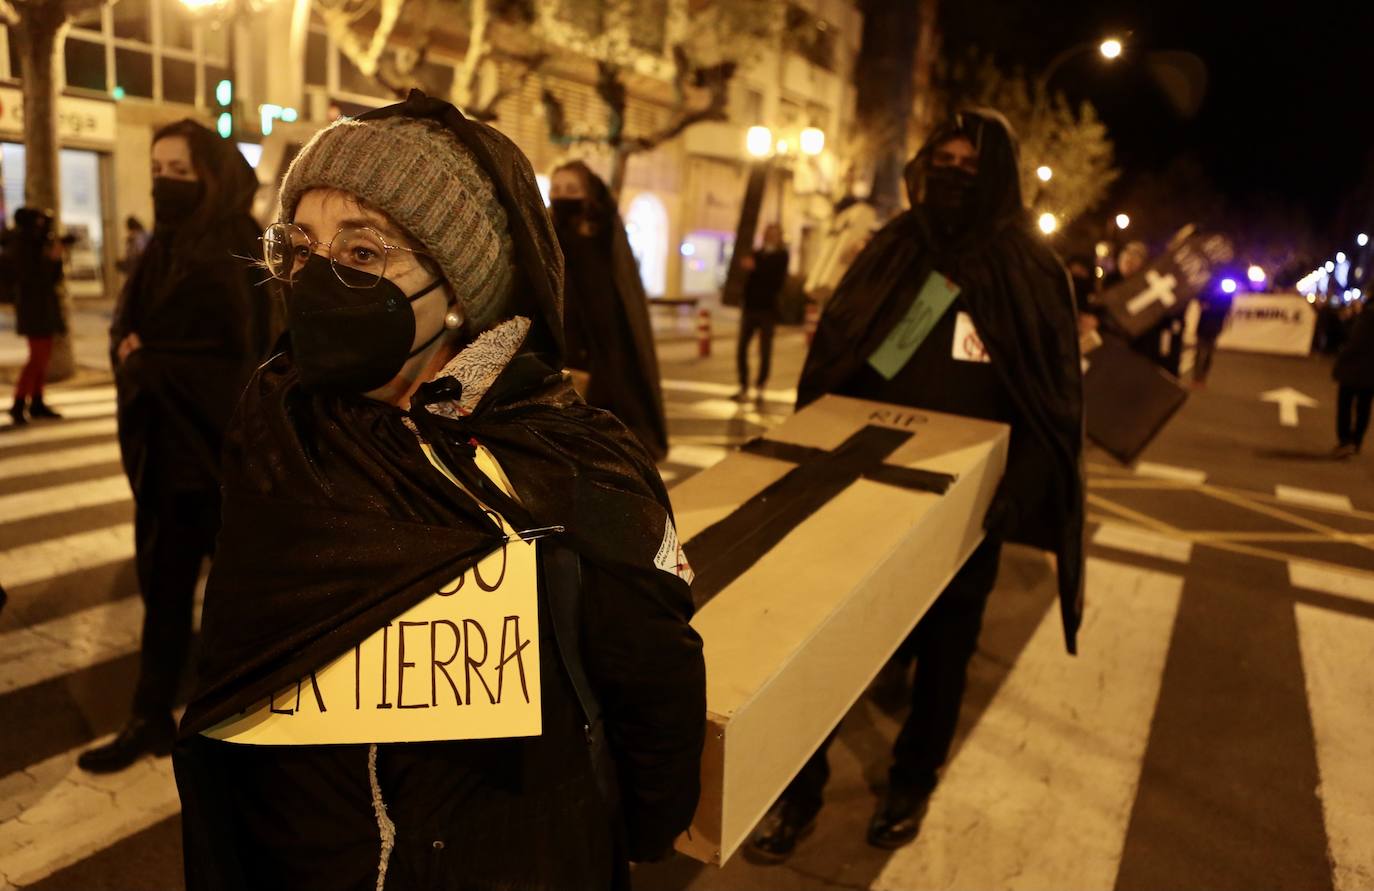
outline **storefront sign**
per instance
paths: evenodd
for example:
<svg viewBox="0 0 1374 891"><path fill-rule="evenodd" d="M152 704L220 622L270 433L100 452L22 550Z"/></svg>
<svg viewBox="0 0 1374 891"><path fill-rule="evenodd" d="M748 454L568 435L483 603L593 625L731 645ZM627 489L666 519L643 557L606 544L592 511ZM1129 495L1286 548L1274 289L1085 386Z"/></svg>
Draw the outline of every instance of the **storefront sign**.
<svg viewBox="0 0 1374 891"><path fill-rule="evenodd" d="M1217 346L1223 349L1297 356L1305 356L1309 354L1315 332L1316 314L1303 297L1293 294L1289 295L1238 295L1234 298L1226 326L1217 341Z"/></svg>
<svg viewBox="0 0 1374 891"><path fill-rule="evenodd" d="M68 96L58 98L57 119L59 140L64 143L101 144L114 144L116 137L116 113L114 103ZM18 89L0 86L0 135L22 137L24 129L22 92Z"/></svg>

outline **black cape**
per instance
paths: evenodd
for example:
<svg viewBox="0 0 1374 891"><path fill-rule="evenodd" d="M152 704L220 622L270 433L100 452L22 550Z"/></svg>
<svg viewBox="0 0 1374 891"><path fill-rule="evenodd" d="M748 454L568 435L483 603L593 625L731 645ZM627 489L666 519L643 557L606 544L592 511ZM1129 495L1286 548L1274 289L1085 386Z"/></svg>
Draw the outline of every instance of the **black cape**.
<svg viewBox="0 0 1374 891"><path fill-rule="evenodd" d="M258 285L266 275L253 267L250 258L259 254L259 228L249 213L257 185L256 175L237 151L227 143L215 160L228 192L223 214L199 230L159 225L121 293L111 326L111 361L117 383L119 439L124 466L136 498L144 499L164 490L212 490L218 487L222 443L233 409L255 366L267 356L276 323L269 292ZM135 331L144 345L120 363L114 354L121 339Z"/></svg>
<svg viewBox="0 0 1374 891"><path fill-rule="evenodd" d="M188 851L212 852L251 828L225 821L218 812L242 766L245 748L197 736L354 646L500 546L503 536L477 503L430 465L409 425L414 424L454 475L519 529L564 526L552 540L578 553L594 597L583 613L584 661L598 688L620 789L617 801L601 802L595 792L579 722L569 742L567 721L550 721L550 711L567 703L557 659L544 659L546 732L534 740L475 740L388 747L393 778L411 777L409 799L387 802L399 824L454 829L448 856L462 858L465 883L507 881L531 888L612 885L595 863L606 833L594 828L601 805L623 814L622 860L658 856L686 826L695 808L705 711L701 642L688 623L693 605L685 580L654 565L671 515L666 492L649 455L614 416L583 404L562 373L561 258L528 161L507 138L416 91L406 102L370 113L437 119L460 140L490 176L510 222L518 270L514 311L534 321L523 346L467 418L449 420L426 411L425 402L455 397L453 378L424 385L409 412L358 396L303 392L288 349L258 369L235 417L224 456L224 523L206 594L197 687L182 722L177 768ZM317 851L340 846L341 859L309 864L323 875L359 877L358 857L376 859L376 828L366 796L365 748L362 798L319 818L288 814L314 834L301 847ZM474 441L489 449L520 496L519 505L496 489L473 463ZM358 747L309 747L316 751L283 751L270 765L296 759L303 770L350 756ZM439 861L428 843L402 858L402 845L417 842L398 830L396 870ZM534 823L550 826L540 855L519 846L539 849ZM549 597L541 547L541 614ZM312 802L328 802L328 770ZM437 788L463 790L416 803ZM504 822L529 830L493 830ZM237 887L205 880L198 887Z"/></svg>
<svg viewBox="0 0 1374 891"><path fill-rule="evenodd" d="M574 366L590 372L587 402L616 414L657 460L667 456L668 444L660 375L649 311L649 304L634 256L612 196L602 180L589 173L590 188L599 193L596 204L612 209L599 224L599 236L592 244L569 250L568 236L560 233L568 262L566 288L568 323L579 326L586 356L568 357ZM606 293L595 283L604 281L608 270L613 293ZM609 263L609 270L583 269L586 263Z"/></svg>
<svg viewBox="0 0 1374 891"><path fill-rule="evenodd" d="M940 271L960 285L960 293L1017 413L1006 480L1028 491L1003 491L1002 503L1016 507L1019 520L1010 537L1057 554L1062 620L1069 652L1076 652L1076 633L1082 617L1084 490L1082 479L1083 397L1073 292L1066 272L1052 251L1031 232L1021 200L1014 137L1000 114L969 110L932 134L907 171L914 204L933 148L959 132L970 136L980 149L979 174L971 198L970 225L951 238L941 234L938 222L919 204L894 219L877 233L849 269L823 313L799 383L798 407L844 388L903 317L932 269Z"/></svg>

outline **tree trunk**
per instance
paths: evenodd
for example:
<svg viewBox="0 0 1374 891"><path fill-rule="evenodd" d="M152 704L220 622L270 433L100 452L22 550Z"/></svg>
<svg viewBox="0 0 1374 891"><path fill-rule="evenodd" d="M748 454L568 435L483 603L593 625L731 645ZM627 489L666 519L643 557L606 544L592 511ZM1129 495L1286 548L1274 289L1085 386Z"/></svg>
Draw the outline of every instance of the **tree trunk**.
<svg viewBox="0 0 1374 891"><path fill-rule="evenodd" d="M24 5L17 31L20 69L22 85L25 144L25 172L24 201L27 206L48 210L54 215L55 222L60 222L60 187L57 115L59 72L63 42L68 25L64 4L55 2ZM74 375L76 368L70 333L56 338L47 377L49 381L64 380ZM74 322L71 301L62 289L63 312L70 325Z"/></svg>

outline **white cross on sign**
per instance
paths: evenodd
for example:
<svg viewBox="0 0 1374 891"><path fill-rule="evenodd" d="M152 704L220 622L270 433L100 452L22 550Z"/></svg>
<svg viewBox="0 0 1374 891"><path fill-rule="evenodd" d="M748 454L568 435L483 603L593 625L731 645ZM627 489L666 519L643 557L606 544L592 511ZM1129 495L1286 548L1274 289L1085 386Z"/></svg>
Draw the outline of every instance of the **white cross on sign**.
<svg viewBox="0 0 1374 891"><path fill-rule="evenodd" d="M1166 308L1175 304L1176 300L1174 289L1176 285L1176 278L1171 274L1161 276L1154 270L1148 270L1145 274L1149 287L1127 302L1126 307L1131 316L1137 315L1156 301L1163 303Z"/></svg>

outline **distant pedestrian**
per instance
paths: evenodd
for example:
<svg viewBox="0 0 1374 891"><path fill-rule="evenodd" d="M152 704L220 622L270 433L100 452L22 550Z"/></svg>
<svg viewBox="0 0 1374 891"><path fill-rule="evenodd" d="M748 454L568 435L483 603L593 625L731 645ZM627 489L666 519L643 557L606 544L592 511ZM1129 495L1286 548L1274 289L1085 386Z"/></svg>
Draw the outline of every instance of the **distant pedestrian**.
<svg viewBox="0 0 1374 891"><path fill-rule="evenodd" d="M124 246L124 255L118 263L118 268L127 275L132 273L151 236L146 230L142 222L135 215L129 215L125 222L126 231Z"/></svg>
<svg viewBox="0 0 1374 891"><path fill-rule="evenodd" d="M1231 309L1232 299L1230 295L1218 292L1205 295L1199 299L1200 311L1196 331L1195 358L1192 376L1193 387L1205 387L1211 368L1216 349L1216 342L1224 330Z"/></svg>
<svg viewBox="0 0 1374 891"><path fill-rule="evenodd" d="M659 368L649 313L648 299L615 200L603 181L582 161L572 161L553 170L550 187L551 212L565 264L565 331L568 367L586 374L584 397L589 404L612 412L633 432L656 459L666 457L668 446Z"/></svg>
<svg viewBox="0 0 1374 891"><path fill-rule="evenodd" d="M257 186L253 172L231 143L188 119L156 131L151 156L155 229L144 256L123 290L109 334L118 396L118 425L122 459L135 499L135 563L145 611L139 672L130 719L112 741L81 754L78 764L89 772L122 770L147 752L167 754L175 732L172 710L181 685L191 640L194 592L203 560L212 553L220 518L220 455L225 428L251 373L266 351L267 294L254 285L264 277L243 260L258 250L259 229L248 212Z"/></svg>
<svg viewBox="0 0 1374 891"><path fill-rule="evenodd" d="M31 419L57 419L61 416L45 404L43 392L53 348L54 338L68 332L61 301L63 274L63 245L53 232L53 219L50 213L35 208L21 207L14 213L15 226L6 236L4 248L4 277L9 280L15 303L16 332L28 342L28 358L17 380L10 415L15 425L24 425Z"/></svg>
<svg viewBox="0 0 1374 891"><path fill-rule="evenodd" d="M1366 304L1356 317L1349 338L1335 362L1332 375L1338 384L1337 405L1337 432L1338 444L1333 453L1334 458L1343 459L1359 454L1370 422L1371 406L1374 401L1374 313Z"/></svg>
<svg viewBox="0 0 1374 891"><path fill-rule="evenodd" d="M740 389L734 397L738 402L749 399L749 348L756 332L759 340L760 363L755 385L757 399L762 403L766 384L770 374L774 333L779 315L779 301L787 278L790 255L783 242L781 226L772 222L765 229L761 248L742 261L749 273L743 292L742 310L737 347L737 372Z"/></svg>
<svg viewBox="0 0 1374 891"><path fill-rule="evenodd" d="M1067 646L1073 653L1082 611L1084 497L1081 470L1083 402L1073 295L1064 268L1032 227L1022 199L1015 137L1000 113L971 109L938 127L906 170L913 207L881 229L850 268L823 315L798 386L799 407L831 393L1002 422L1012 427L1007 468L984 522L987 536L921 619L903 647L916 661L911 707L894 746L888 786L868 826L868 843L888 850L914 840L954 738L970 659L976 648L985 607L996 581L1003 541L1023 542L1056 553L1061 614ZM775 862L788 858L817 815L828 776L827 741L786 789L751 841L754 855Z"/></svg>

